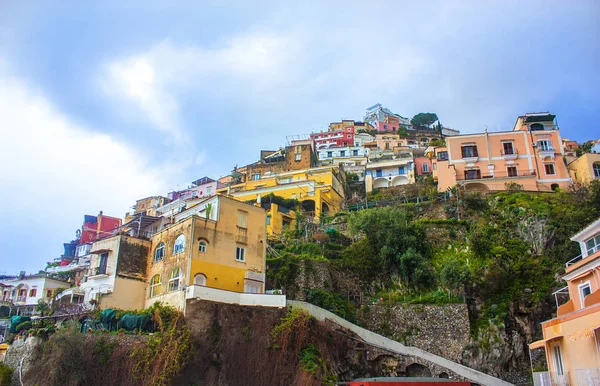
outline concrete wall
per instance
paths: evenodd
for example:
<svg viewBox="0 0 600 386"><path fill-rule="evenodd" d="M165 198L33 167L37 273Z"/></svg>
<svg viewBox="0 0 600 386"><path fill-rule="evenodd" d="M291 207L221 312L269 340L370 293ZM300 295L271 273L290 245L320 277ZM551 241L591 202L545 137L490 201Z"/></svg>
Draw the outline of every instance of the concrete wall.
<svg viewBox="0 0 600 386"><path fill-rule="evenodd" d="M186 299L193 299L206 300L223 303L244 305L251 306L276 307L286 307L286 295L255 294L232 292L197 285L187 286L186 293Z"/></svg>
<svg viewBox="0 0 600 386"><path fill-rule="evenodd" d="M114 286L113 293L102 296L100 302L100 308L104 309L109 308L115 308L127 310L144 309L147 290L147 285L145 281L135 280L118 277L114 281Z"/></svg>

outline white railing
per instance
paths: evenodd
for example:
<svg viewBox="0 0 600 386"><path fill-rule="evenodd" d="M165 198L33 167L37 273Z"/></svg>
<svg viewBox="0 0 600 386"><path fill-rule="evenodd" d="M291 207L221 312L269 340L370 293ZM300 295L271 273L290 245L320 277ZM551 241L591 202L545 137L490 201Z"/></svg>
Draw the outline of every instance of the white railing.
<svg viewBox="0 0 600 386"><path fill-rule="evenodd" d="M569 266L574 264L583 259L583 255L580 255L570 260L566 263L566 267L570 267Z"/></svg>
<svg viewBox="0 0 600 386"><path fill-rule="evenodd" d="M186 299L197 299L206 300L223 303L244 305L249 306L278 307L286 307L286 295L257 294L255 293L241 293L213 288L197 285L191 285L186 288Z"/></svg>
<svg viewBox="0 0 600 386"><path fill-rule="evenodd" d="M560 375L554 372L533 372L533 378L534 386L569 386L569 381L567 374Z"/></svg>
<svg viewBox="0 0 600 386"><path fill-rule="evenodd" d="M590 369L577 369L575 370L577 382L578 385L599 386L600 384L600 368L592 368Z"/></svg>

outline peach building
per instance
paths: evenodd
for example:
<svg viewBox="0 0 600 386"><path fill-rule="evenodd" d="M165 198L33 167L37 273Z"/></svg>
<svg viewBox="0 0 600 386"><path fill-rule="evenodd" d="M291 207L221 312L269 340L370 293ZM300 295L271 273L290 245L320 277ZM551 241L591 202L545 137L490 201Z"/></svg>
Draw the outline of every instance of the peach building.
<svg viewBox="0 0 600 386"><path fill-rule="evenodd" d="M572 182L564 161L564 152L558 127L555 122L555 115L548 113L529 113L517 118L513 131L475 133L447 137L445 146L436 147L433 162L433 177L438 183L438 190L442 192L457 185L464 187L466 190L487 192L504 190L513 183L519 185L521 189L528 191L551 191L557 188L567 189Z"/></svg>
<svg viewBox="0 0 600 386"><path fill-rule="evenodd" d="M562 278L567 282L567 286L555 292L555 296L568 293L569 300L557 308L557 317L542 323L543 339L529 345L530 351L544 349L545 353L548 371L533 372L534 385L596 385L600 384L600 307L600 218L575 235L570 239L580 244L581 254L567 262L565 273Z"/></svg>

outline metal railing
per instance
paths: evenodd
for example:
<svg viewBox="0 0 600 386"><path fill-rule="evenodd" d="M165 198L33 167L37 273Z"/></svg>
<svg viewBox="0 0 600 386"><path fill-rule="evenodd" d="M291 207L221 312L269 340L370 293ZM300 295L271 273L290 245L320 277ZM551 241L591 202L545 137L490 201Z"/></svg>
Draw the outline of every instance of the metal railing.
<svg viewBox="0 0 600 386"><path fill-rule="evenodd" d="M568 375L566 374L560 375L554 372L533 372L533 378L534 386L568 386L569 384Z"/></svg>
<svg viewBox="0 0 600 386"><path fill-rule="evenodd" d="M514 149L514 148L509 150L505 149L502 149L501 152L502 156L518 156L518 149Z"/></svg>
<svg viewBox="0 0 600 386"><path fill-rule="evenodd" d="M589 369L576 369L575 372L578 386L579 385L600 386L600 368L591 368Z"/></svg>
<svg viewBox="0 0 600 386"><path fill-rule="evenodd" d="M535 170L519 170L515 173L506 171L497 171L492 174L488 173L484 174L480 172L479 173L463 174L464 175L456 174L456 180L459 181L482 180L497 178L511 178L532 177L536 176Z"/></svg>
<svg viewBox="0 0 600 386"><path fill-rule="evenodd" d="M566 267L568 267L574 264L583 259L583 255L578 255L578 256L566 262Z"/></svg>

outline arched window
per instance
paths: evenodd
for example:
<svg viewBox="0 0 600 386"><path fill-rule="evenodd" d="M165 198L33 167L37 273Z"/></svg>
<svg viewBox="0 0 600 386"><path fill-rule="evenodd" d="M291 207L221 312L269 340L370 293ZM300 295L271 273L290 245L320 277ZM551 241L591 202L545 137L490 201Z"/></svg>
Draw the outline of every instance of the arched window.
<svg viewBox="0 0 600 386"><path fill-rule="evenodd" d="M160 243L159 243L155 250L154 258L154 262L156 262L163 261L164 259L165 244L162 242Z"/></svg>
<svg viewBox="0 0 600 386"><path fill-rule="evenodd" d="M180 282L181 271L180 268L176 267L171 272L170 278L168 284L168 291L170 292L179 290Z"/></svg>
<svg viewBox="0 0 600 386"><path fill-rule="evenodd" d="M176 239L174 244L173 253L174 255L180 253L184 251L185 249L186 238L185 235L181 234Z"/></svg>
<svg viewBox="0 0 600 386"><path fill-rule="evenodd" d="M207 245L205 241L200 241L199 244L199 252L204 253L206 252Z"/></svg>
<svg viewBox="0 0 600 386"><path fill-rule="evenodd" d="M162 284L160 279L160 275L156 274L152 278L150 282L150 292L149 296L150 298L161 294L162 290Z"/></svg>
<svg viewBox="0 0 600 386"><path fill-rule="evenodd" d="M199 273L194 276L194 283L195 285L206 286L206 279L207 279L205 275L201 273Z"/></svg>
<svg viewBox="0 0 600 386"><path fill-rule="evenodd" d="M530 130L533 131L539 131L544 130L544 125L540 123L535 123L530 125Z"/></svg>

